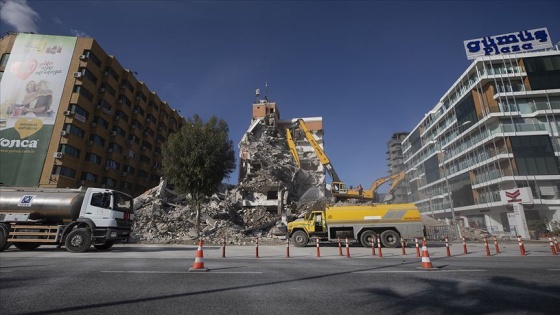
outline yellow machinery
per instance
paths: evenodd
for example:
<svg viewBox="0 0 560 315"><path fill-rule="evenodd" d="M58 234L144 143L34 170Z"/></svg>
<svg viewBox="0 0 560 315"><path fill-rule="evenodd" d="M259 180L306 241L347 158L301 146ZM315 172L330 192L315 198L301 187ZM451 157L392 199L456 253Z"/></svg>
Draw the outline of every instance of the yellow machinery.
<svg viewBox="0 0 560 315"><path fill-rule="evenodd" d="M336 241L340 238L348 238L357 241L365 247L371 247L379 236L382 246L394 248L399 246L401 238L407 240L423 236L423 228L420 213L415 204L404 204L360 205L333 207L328 207L324 210L313 210L303 215L305 216L287 224L287 234L295 245L299 247L306 246L310 238L317 238L328 241Z"/></svg>
<svg viewBox="0 0 560 315"><path fill-rule="evenodd" d="M388 200L392 199L392 194L399 184L405 177L405 173L402 172L378 179L372 183L371 187L367 190L353 189L348 189L343 181L341 181L332 164L321 147L317 142L307 127L302 119L298 119L291 127L294 128L299 127L304 133L306 138L315 151L321 163L327 170L332 178L331 191L332 194L335 199L348 199L353 198L373 201L375 198L375 192L381 185L389 181L392 181L388 194L389 198L384 199ZM300 167L300 161L292 135L289 129L286 129L286 136L289 147L297 166Z"/></svg>

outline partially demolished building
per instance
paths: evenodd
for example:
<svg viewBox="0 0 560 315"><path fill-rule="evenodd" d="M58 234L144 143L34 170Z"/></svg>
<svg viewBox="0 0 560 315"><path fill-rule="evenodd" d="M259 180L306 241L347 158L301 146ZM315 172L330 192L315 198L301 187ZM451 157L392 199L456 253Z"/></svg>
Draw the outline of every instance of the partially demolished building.
<svg viewBox="0 0 560 315"><path fill-rule="evenodd" d="M311 190L316 192L314 198L325 196L325 170L317 157L313 148L300 130L294 130L293 137L301 167L297 167L286 141L286 129L291 129L293 124L301 118L281 119L276 102L269 102L266 98L263 100L257 99L253 106L251 124L239 143L239 191L241 195L241 206L246 207L264 207L269 211L275 211L279 214L293 202L299 200L306 192ZM302 118L318 143L322 146L323 140L322 117L313 117L311 118Z"/></svg>

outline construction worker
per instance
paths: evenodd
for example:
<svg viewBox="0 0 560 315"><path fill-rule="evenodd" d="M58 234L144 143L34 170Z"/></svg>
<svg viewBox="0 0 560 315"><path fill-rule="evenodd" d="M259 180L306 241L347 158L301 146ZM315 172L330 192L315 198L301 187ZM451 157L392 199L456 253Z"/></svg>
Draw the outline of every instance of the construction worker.
<svg viewBox="0 0 560 315"><path fill-rule="evenodd" d="M360 183L357 188L359 193L359 196L362 196L363 189Z"/></svg>

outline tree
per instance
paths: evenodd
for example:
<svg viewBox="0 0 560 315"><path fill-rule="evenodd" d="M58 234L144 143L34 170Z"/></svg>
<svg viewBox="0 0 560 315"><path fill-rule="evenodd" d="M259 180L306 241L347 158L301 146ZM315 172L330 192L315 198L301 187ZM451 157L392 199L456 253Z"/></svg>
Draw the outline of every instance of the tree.
<svg viewBox="0 0 560 315"><path fill-rule="evenodd" d="M197 114L187 120L187 124L174 134L170 135L162 149L162 173L169 182L174 185L176 191L183 194L189 194L195 203L196 209L196 228L199 233L200 224L201 204L216 191L224 179L229 177L235 167L235 159L233 143L229 138L229 129L227 123L223 120L213 116L205 124Z"/></svg>

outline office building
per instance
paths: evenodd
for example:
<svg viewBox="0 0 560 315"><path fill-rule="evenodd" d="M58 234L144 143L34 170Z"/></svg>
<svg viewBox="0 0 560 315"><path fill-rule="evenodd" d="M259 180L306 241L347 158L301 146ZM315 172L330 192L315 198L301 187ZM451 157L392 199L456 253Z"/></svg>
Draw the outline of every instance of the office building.
<svg viewBox="0 0 560 315"><path fill-rule="evenodd" d="M159 184L162 145L169 135L181 128L185 121L178 111L172 108L144 83L135 78L135 72L122 66L116 57L107 54L94 39L64 36L57 36L22 33L6 33L0 39L0 72L1 76L0 111L0 183L10 186L69 187L89 186L113 188L135 196Z"/></svg>
<svg viewBox="0 0 560 315"><path fill-rule="evenodd" d="M458 224L486 230L496 235L521 236L527 238L531 229L540 222L544 222L551 231L560 220L560 52L557 44L551 49L529 52L478 57L464 72L403 141L403 150L410 195L424 214L440 219L455 219Z"/></svg>

